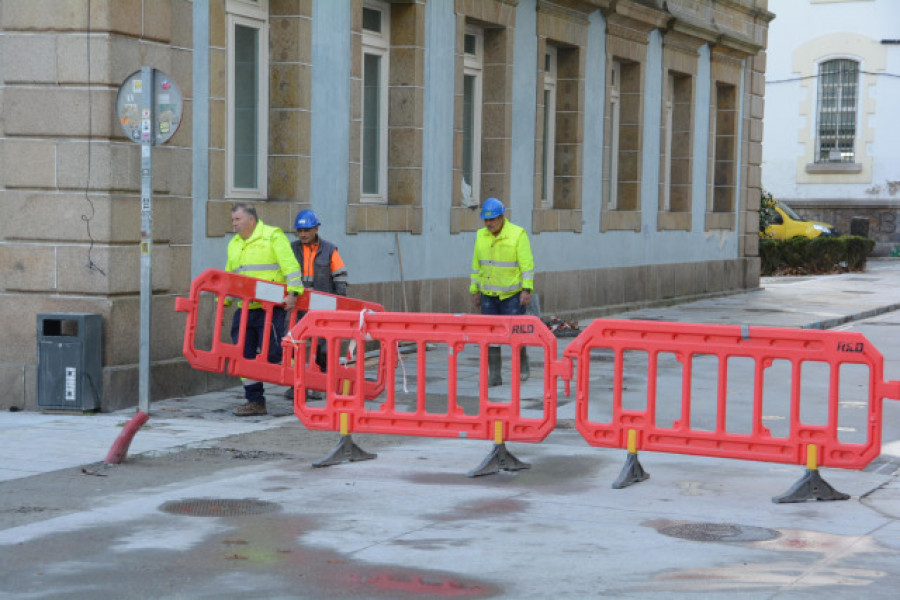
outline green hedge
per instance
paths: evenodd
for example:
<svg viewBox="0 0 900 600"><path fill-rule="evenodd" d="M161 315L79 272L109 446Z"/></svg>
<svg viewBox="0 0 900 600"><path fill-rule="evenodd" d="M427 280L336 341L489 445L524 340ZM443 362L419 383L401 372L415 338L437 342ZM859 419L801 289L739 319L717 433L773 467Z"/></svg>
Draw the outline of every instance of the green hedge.
<svg viewBox="0 0 900 600"><path fill-rule="evenodd" d="M761 260L761 275L770 275L782 273L805 274L818 274L839 271L864 271L868 254L874 249L875 242L865 237L846 235L838 237L821 237L813 238L797 237L786 240L761 239L759 243L759 253Z"/></svg>

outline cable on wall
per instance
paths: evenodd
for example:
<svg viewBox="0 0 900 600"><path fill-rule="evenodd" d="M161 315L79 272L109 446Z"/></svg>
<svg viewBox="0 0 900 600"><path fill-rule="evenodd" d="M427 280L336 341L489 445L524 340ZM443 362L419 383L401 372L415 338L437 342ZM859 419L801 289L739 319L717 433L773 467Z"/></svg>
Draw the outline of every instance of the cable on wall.
<svg viewBox="0 0 900 600"><path fill-rule="evenodd" d="M90 217L86 214L80 215L85 225L90 244L87 252L88 268L98 272L105 277L106 273L92 260L92 252L95 242L91 232L90 225L95 213L95 207L89 195L92 163L92 97L91 64L92 60L91 51L91 0L87 0L87 14L86 45L87 59L88 119L87 158L87 173L84 196L90 207Z"/></svg>
<svg viewBox="0 0 900 600"><path fill-rule="evenodd" d="M805 80L819 78L818 74L813 75L809 75L777 80L768 80L765 82L767 85ZM856 71L861 74L899 78L900 78L900 74L897 74L885 72L871 72L860 70Z"/></svg>

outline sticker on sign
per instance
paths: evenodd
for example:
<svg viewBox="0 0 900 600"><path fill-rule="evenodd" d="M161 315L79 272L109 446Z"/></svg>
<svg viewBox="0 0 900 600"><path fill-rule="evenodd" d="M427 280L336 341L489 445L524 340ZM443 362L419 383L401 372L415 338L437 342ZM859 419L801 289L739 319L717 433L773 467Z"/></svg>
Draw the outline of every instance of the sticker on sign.
<svg viewBox="0 0 900 600"><path fill-rule="evenodd" d="M286 289L284 285L261 281L256 281L255 299L277 303L281 303L284 298Z"/></svg>
<svg viewBox="0 0 900 600"><path fill-rule="evenodd" d="M65 400L68 402L76 400L76 391L77 387L76 368L72 367L65 367Z"/></svg>
<svg viewBox="0 0 900 600"><path fill-rule="evenodd" d="M323 294L311 293L309 301L309 310L332 310L336 309L337 300L335 297Z"/></svg>

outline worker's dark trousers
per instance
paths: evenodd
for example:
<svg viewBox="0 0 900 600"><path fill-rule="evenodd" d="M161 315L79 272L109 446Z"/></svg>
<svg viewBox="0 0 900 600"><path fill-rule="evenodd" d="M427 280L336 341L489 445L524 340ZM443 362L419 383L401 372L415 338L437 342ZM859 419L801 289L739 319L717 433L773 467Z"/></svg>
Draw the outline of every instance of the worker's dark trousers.
<svg viewBox="0 0 900 600"><path fill-rule="evenodd" d="M520 292L502 301L498 296L481 295L481 314L486 315L521 315L525 313L525 307L520 304ZM500 347L494 346L488 349L489 386L497 386L502 384L501 368L502 364ZM526 348L521 347L521 380L527 379L530 373Z"/></svg>
<svg viewBox="0 0 900 600"><path fill-rule="evenodd" d="M248 310L246 335L243 350L244 358L251 359L261 352L265 325L265 311L260 308ZM282 347L281 342L286 330L286 321L284 308L275 306L273 312L267 358L269 363L280 363L282 359ZM261 381L244 380L245 399L249 402L253 402L265 405L264 387ZM231 336L233 343L238 343L241 316L243 309L238 309L234 315L231 330Z"/></svg>

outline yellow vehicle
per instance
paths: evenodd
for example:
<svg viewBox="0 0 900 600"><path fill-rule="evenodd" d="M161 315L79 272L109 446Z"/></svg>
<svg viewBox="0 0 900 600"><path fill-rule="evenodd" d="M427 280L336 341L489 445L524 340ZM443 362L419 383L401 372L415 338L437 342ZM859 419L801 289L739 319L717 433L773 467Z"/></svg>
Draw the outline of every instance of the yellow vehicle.
<svg viewBox="0 0 900 600"><path fill-rule="evenodd" d="M838 235L835 229L832 225L820 222L807 220L798 215L791 207L777 200L773 207L775 215L772 221L760 235L765 238L772 239L789 239L796 236L814 238L821 236L834 236Z"/></svg>

